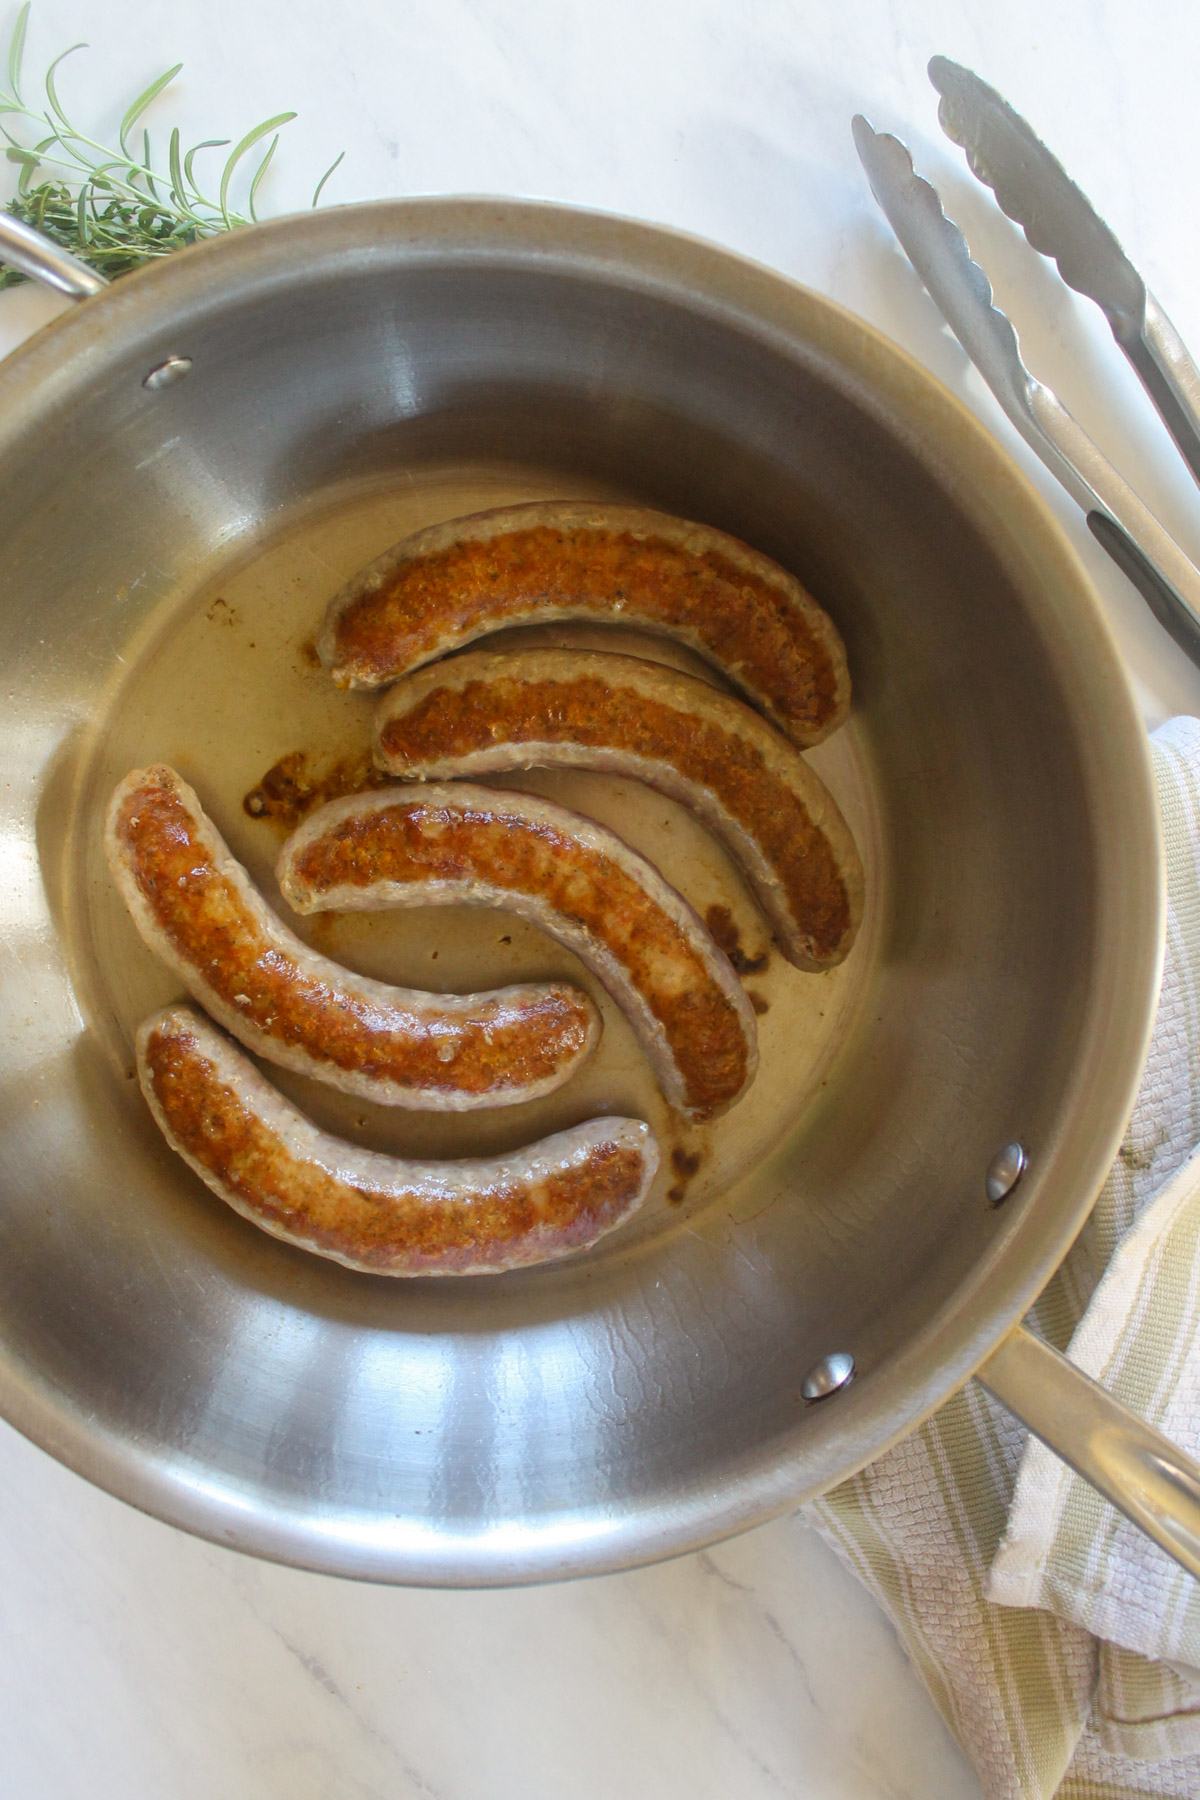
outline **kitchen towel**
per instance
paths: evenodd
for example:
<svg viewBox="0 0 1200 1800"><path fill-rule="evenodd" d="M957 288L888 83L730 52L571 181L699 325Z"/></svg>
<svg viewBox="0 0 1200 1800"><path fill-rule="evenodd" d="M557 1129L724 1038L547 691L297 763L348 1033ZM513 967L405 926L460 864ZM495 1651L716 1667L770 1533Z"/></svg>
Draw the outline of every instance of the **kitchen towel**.
<svg viewBox="0 0 1200 1800"><path fill-rule="evenodd" d="M1200 1586L1034 1439L979 1386L971 1382L906 1440L806 1510L810 1519L884 1606L943 1716L978 1770L986 1800L1140 1800L1145 1796L1200 1800ZM1178 717L1153 734L1151 747L1166 840L1168 903L1164 977L1147 1066L1120 1152L1085 1229L1025 1322L1193 1456L1200 1458L1200 1152L1200 982L1200 720Z"/></svg>

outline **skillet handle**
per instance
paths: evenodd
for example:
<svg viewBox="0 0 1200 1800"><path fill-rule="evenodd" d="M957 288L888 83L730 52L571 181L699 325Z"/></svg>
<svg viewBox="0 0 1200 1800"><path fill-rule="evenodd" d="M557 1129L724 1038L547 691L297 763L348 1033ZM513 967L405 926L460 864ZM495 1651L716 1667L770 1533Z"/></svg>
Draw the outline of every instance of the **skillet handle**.
<svg viewBox="0 0 1200 1800"><path fill-rule="evenodd" d="M1200 1578L1200 1466L1124 1407L1068 1359L1020 1326L1011 1332L976 1373L983 1385L1036 1435L1192 1575Z"/></svg>
<svg viewBox="0 0 1200 1800"><path fill-rule="evenodd" d="M106 278L32 228L0 209L0 261L73 300L80 300L100 292L110 284Z"/></svg>

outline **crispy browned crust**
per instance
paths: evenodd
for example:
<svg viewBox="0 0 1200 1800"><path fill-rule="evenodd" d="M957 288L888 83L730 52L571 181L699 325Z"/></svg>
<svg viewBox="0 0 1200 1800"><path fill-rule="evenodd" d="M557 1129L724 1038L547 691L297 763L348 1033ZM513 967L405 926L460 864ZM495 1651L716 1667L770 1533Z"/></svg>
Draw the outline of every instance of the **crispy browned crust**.
<svg viewBox="0 0 1200 1800"><path fill-rule="evenodd" d="M339 685L374 688L498 628L543 620L602 619L676 637L716 664L742 692L798 744L815 744L845 720L851 691L843 646L834 624L795 578L741 541L715 529L644 509L555 502L499 509L428 529L403 541L351 580L330 604L319 642L320 656Z"/></svg>
<svg viewBox="0 0 1200 1800"><path fill-rule="evenodd" d="M363 794L332 802L312 815L282 847L277 870L281 891L299 911L436 902L495 905L518 911L567 944L599 975L638 1030L668 1100L697 1118L710 1117L738 1099L754 1074L757 1058L754 1013L731 967L693 910L653 867L608 829L540 796L457 783Z"/></svg>
<svg viewBox="0 0 1200 1800"><path fill-rule="evenodd" d="M267 907L206 817L193 791L168 767L160 765L133 773L118 787L110 806L105 839L110 865L141 933L220 1023L258 1054L383 1103L450 1109L521 1102L558 1087L589 1053L600 1033L596 1009L585 993L564 983L517 987L465 997L391 988L347 971L304 945Z"/></svg>
<svg viewBox="0 0 1200 1800"><path fill-rule="evenodd" d="M376 721L375 760L392 775L435 779L543 765L612 770L642 779L683 801L718 834L744 869L785 955L799 966L817 971L843 961L854 939L862 913L863 872L854 841L833 799L797 750L741 702L688 675L636 658L602 652L549 649L469 652L406 677L380 700Z"/></svg>
<svg viewBox="0 0 1200 1800"><path fill-rule="evenodd" d="M286 1102L224 1035L190 1007L176 1006L146 1022L138 1033L138 1071L144 1094L168 1142L217 1195L245 1217L276 1237L360 1271L400 1276L494 1273L566 1255L587 1246L628 1217L643 1200L657 1167L657 1148L648 1127L636 1120L596 1119L502 1159L439 1163L401 1161L334 1139Z"/></svg>

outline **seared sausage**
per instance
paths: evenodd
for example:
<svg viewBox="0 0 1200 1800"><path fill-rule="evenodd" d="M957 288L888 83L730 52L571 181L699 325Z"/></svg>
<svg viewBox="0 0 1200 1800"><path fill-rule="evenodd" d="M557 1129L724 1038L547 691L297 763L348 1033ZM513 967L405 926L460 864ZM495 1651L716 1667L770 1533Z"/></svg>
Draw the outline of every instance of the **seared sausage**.
<svg viewBox="0 0 1200 1800"><path fill-rule="evenodd" d="M692 909L652 866L607 828L538 796L462 784L383 790L332 801L312 814L283 845L276 871L283 896L299 911L447 904L499 907L528 918L574 951L596 974L630 1019L670 1103L693 1118L710 1117L739 1098L756 1070L757 1055L754 1014L732 968Z"/></svg>
<svg viewBox="0 0 1200 1800"><path fill-rule="evenodd" d="M814 744L836 728L848 713L850 688L842 642L831 620L792 575L739 540L709 527L644 509L557 502L503 508L422 530L398 544L351 580L330 603L317 648L338 685L372 689L500 627L559 620L606 620L678 638L714 664L797 744Z"/></svg>
<svg viewBox="0 0 1200 1800"><path fill-rule="evenodd" d="M420 780L482 774L540 765L611 771L639 779L681 801L719 837L740 864L785 956L799 968L819 971L844 959L862 917L863 874L855 843L833 799L798 751L743 703L686 674L637 658L600 652L515 650L497 653L469 652L415 673L394 686L378 703L375 728L375 762L388 773Z"/></svg>
<svg viewBox="0 0 1200 1800"><path fill-rule="evenodd" d="M232 1042L192 1008L179 1004L146 1021L137 1034L137 1063L142 1090L165 1138L209 1187L239 1213L278 1238L358 1270L399 1276L493 1273L560 1257L586 1247L629 1217L645 1197L659 1161L656 1144L647 1124L624 1118L597 1118L499 1160L402 1161L330 1136L287 1102Z"/></svg>
<svg viewBox="0 0 1200 1800"><path fill-rule="evenodd" d="M110 867L142 937L216 1019L258 1055L359 1096L388 1104L440 1110L461 1110L521 1102L542 1096L567 1080L597 1043L601 1021L589 996L568 984L516 986L476 995L442 995L395 988L348 971L304 945L271 910L207 818L195 794L171 769L161 765L127 775L109 802L105 842Z"/></svg>

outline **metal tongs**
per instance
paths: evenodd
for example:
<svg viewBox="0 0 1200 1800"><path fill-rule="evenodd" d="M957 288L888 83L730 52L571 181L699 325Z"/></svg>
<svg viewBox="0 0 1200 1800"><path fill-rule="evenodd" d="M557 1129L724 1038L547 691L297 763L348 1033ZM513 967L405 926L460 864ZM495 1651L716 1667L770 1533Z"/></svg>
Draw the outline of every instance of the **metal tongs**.
<svg viewBox="0 0 1200 1800"><path fill-rule="evenodd" d="M946 215L934 186L916 174L908 148L896 137L877 133L861 114L852 120L855 143L875 197L932 298L1016 428L1084 511L1093 535L1143 595L1158 620L1194 663L1200 664L1200 572L1150 510L1141 502L1054 393L1031 375L1021 358L1016 331L995 303L987 274L972 258L962 231ZM1066 284L1097 302L1197 481L1200 477L1200 371L1111 231L1028 124L980 77L943 57L932 58L927 70L940 95L939 121L948 136L965 150L972 172L994 191L1002 210L1023 228L1031 246L1054 259Z"/></svg>

